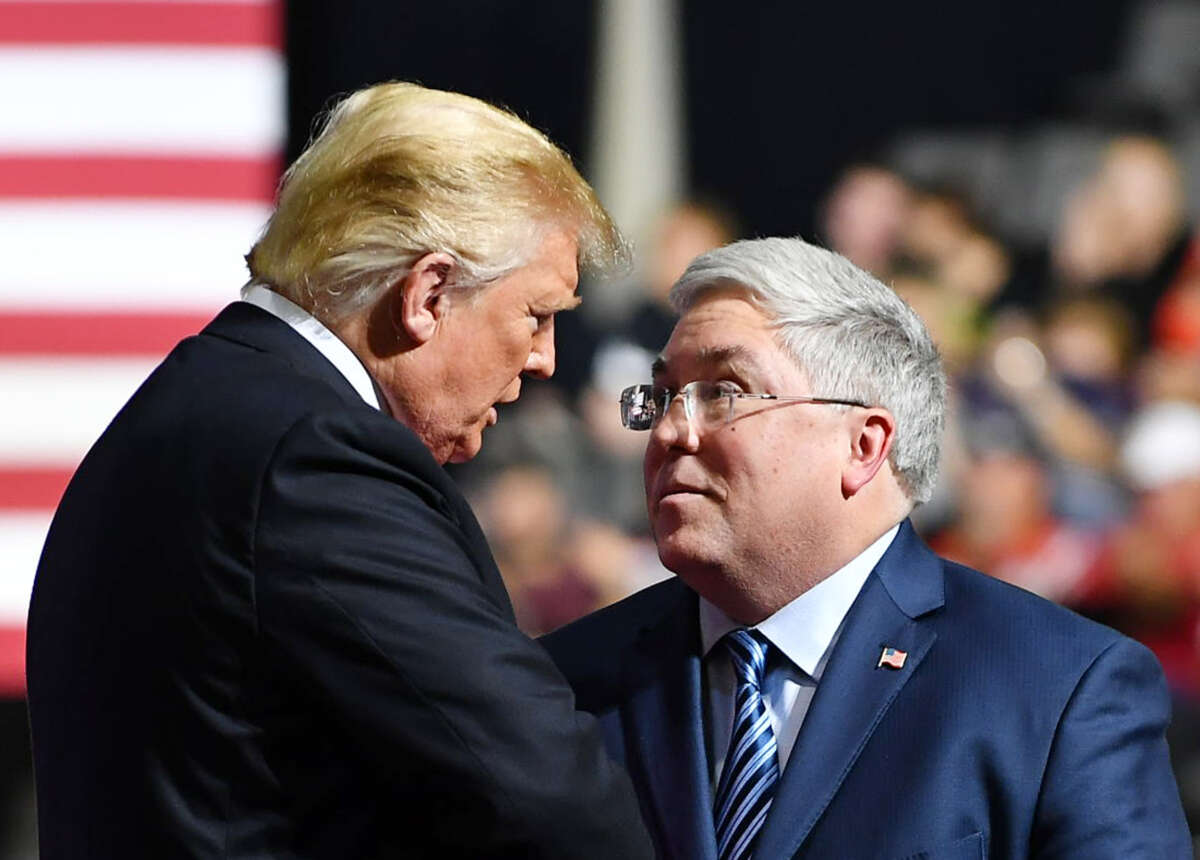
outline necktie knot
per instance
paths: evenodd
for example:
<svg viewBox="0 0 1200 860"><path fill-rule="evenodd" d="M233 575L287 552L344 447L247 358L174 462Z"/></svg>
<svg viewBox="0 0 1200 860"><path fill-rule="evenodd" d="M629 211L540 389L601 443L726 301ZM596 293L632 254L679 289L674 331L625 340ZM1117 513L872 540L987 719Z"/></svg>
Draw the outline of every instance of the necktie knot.
<svg viewBox="0 0 1200 860"><path fill-rule="evenodd" d="M748 684L761 690L765 676L768 644L758 631L742 628L727 633L723 640L726 647L730 653L735 674L740 685Z"/></svg>

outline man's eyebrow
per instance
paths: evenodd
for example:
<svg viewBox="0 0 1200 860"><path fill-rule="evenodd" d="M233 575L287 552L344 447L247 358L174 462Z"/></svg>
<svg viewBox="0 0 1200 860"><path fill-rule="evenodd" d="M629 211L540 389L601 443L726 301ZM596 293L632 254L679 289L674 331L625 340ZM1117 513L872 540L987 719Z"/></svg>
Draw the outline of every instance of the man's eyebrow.
<svg viewBox="0 0 1200 860"><path fill-rule="evenodd" d="M734 344L733 345L704 347L699 350L696 359L699 363L707 365L756 364L749 350L742 345Z"/></svg>
<svg viewBox="0 0 1200 860"><path fill-rule="evenodd" d="M702 347L697 353L695 360L698 364L714 367L729 366L736 370L740 370L744 367L755 371L759 366L750 350L739 344L731 345ZM664 357L660 355L652 364L652 375L655 379L668 371L668 363Z"/></svg>

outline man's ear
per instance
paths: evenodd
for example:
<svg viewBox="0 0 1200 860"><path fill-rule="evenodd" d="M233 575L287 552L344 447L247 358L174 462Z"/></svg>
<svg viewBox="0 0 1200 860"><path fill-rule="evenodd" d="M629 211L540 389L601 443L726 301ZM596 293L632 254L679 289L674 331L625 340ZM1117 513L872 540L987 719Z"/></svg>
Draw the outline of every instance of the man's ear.
<svg viewBox="0 0 1200 860"><path fill-rule="evenodd" d="M432 338L440 322L449 309L449 297L446 289L455 268L454 258L443 252L425 254L415 262L407 275L393 286L390 304L393 327L416 344L424 343Z"/></svg>
<svg viewBox="0 0 1200 860"><path fill-rule="evenodd" d="M894 438L895 426L894 418L888 410L879 407L862 410L853 410L859 414L852 416L849 457L843 470L842 489L845 498L850 498L868 484L887 461Z"/></svg>

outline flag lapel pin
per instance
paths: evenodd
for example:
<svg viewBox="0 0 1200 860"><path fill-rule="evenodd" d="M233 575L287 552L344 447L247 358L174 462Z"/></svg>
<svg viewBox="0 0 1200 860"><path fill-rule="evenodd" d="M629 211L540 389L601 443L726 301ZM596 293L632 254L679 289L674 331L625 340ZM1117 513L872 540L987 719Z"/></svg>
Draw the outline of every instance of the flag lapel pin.
<svg viewBox="0 0 1200 860"><path fill-rule="evenodd" d="M887 667L896 670L902 669L905 663L907 656L907 652L889 646L883 648L877 667Z"/></svg>

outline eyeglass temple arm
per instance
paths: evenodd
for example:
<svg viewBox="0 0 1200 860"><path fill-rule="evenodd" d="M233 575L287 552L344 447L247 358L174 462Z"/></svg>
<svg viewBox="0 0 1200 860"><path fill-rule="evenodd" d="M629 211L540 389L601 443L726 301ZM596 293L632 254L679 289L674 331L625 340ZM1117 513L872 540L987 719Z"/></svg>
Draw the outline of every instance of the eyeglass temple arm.
<svg viewBox="0 0 1200 860"><path fill-rule="evenodd" d="M734 396L744 399L751 398L768 400L817 403L854 406L864 408L869 408L867 404L860 401L854 400L797 395L793 396L762 393L752 393L738 392Z"/></svg>

